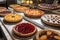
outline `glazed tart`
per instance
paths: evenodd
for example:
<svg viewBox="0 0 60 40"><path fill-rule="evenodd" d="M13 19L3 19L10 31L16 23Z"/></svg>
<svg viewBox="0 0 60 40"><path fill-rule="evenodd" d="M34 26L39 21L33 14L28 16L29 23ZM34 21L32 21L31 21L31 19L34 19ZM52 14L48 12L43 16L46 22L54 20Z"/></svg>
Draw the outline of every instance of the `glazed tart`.
<svg viewBox="0 0 60 40"><path fill-rule="evenodd" d="M42 30L38 32L37 32L36 36L36 40L60 40L60 36L59 33L51 30Z"/></svg>
<svg viewBox="0 0 60 40"><path fill-rule="evenodd" d="M34 18L42 16L44 13L43 11L35 9L31 9L27 10L24 12L25 16L31 17Z"/></svg>
<svg viewBox="0 0 60 40"><path fill-rule="evenodd" d="M6 22L17 22L21 21L23 17L21 15L15 14L9 14L5 16L4 19Z"/></svg>
<svg viewBox="0 0 60 40"><path fill-rule="evenodd" d="M10 7L14 8L19 6L21 5L15 4L11 4Z"/></svg>
<svg viewBox="0 0 60 40"><path fill-rule="evenodd" d="M55 26L59 27L60 25L60 15L54 14L46 14L42 16L41 19L44 23L48 25Z"/></svg>
<svg viewBox="0 0 60 40"><path fill-rule="evenodd" d="M57 9L59 7L55 6L52 6L54 5L50 4L42 3L44 4L39 4L38 6L45 9Z"/></svg>
<svg viewBox="0 0 60 40"><path fill-rule="evenodd" d="M0 16L4 16L12 13L12 12L8 10L5 10L0 12Z"/></svg>
<svg viewBox="0 0 60 40"><path fill-rule="evenodd" d="M21 23L20 23L13 27L13 31L16 35L24 37L27 37L33 35L36 31L36 26L28 22L23 22Z"/></svg>
<svg viewBox="0 0 60 40"><path fill-rule="evenodd" d="M19 7L15 7L14 10L18 12L23 12L27 10L28 9L30 8L23 6L17 6Z"/></svg>

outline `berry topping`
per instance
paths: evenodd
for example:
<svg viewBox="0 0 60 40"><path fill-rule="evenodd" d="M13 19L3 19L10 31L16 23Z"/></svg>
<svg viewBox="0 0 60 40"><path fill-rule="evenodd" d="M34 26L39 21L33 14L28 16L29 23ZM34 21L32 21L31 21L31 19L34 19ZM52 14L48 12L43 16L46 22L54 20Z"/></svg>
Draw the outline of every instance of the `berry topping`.
<svg viewBox="0 0 60 40"><path fill-rule="evenodd" d="M26 23L20 23L22 24L18 24L16 27L16 31L17 31L23 34L27 34L32 32L36 29L35 28L32 24Z"/></svg>

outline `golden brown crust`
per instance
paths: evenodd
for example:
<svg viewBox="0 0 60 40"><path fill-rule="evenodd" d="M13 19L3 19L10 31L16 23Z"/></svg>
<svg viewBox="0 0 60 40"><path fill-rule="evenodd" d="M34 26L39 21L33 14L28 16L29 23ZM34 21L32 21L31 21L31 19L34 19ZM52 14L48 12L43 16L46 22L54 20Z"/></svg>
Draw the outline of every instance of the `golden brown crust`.
<svg viewBox="0 0 60 40"><path fill-rule="evenodd" d="M26 10L24 13L26 16L35 18L38 17L42 16L44 13L43 11L35 9L28 9L30 10Z"/></svg>
<svg viewBox="0 0 60 40"><path fill-rule="evenodd" d="M20 36L24 36L22 37L27 36L25 37L33 35L36 31L36 26L33 24L28 22L24 22L24 23L28 23L32 25L34 25L35 29L33 32L27 34L23 34L16 31L15 26L14 26L12 31L17 35ZM17 23L17 25L18 25L18 24Z"/></svg>

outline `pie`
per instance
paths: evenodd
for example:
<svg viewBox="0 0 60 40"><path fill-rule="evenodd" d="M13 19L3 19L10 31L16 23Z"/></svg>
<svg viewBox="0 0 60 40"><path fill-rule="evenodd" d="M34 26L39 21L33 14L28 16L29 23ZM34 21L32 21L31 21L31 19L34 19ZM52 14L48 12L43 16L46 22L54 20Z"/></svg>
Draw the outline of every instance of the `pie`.
<svg viewBox="0 0 60 40"><path fill-rule="evenodd" d="M0 16L4 16L8 14L12 13L12 12L8 10L8 9L4 7L0 7Z"/></svg>
<svg viewBox="0 0 60 40"><path fill-rule="evenodd" d="M4 7L0 7L0 12L5 11L8 9Z"/></svg>
<svg viewBox="0 0 60 40"><path fill-rule="evenodd" d="M43 4L39 4L38 6L45 9L57 9L59 7L55 6L54 6L51 4L41 3Z"/></svg>
<svg viewBox="0 0 60 40"><path fill-rule="evenodd" d="M14 8L19 6L21 5L15 4L11 4L10 7Z"/></svg>
<svg viewBox="0 0 60 40"><path fill-rule="evenodd" d="M44 13L43 11L35 9L31 9L27 10L24 12L25 16L32 17L33 18L42 16Z"/></svg>
<svg viewBox="0 0 60 40"><path fill-rule="evenodd" d="M60 25L60 15L54 14L46 14L41 17L42 22L43 22L48 25L53 26L59 27Z"/></svg>
<svg viewBox="0 0 60 40"><path fill-rule="evenodd" d="M16 35L24 37L27 37L33 35L36 31L36 26L35 25L28 22L24 22L20 23L13 27L13 31Z"/></svg>
<svg viewBox="0 0 60 40"><path fill-rule="evenodd" d="M51 30L42 30L38 32L37 32L36 36L36 40L60 40L60 36L59 33Z"/></svg>
<svg viewBox="0 0 60 40"><path fill-rule="evenodd" d="M28 9L30 8L23 6L17 6L19 7L15 7L14 10L18 12L23 12L27 10Z"/></svg>
<svg viewBox="0 0 60 40"><path fill-rule="evenodd" d="M13 22L17 22L21 21L23 17L21 15L17 14L9 14L4 17L4 21L12 23Z"/></svg>

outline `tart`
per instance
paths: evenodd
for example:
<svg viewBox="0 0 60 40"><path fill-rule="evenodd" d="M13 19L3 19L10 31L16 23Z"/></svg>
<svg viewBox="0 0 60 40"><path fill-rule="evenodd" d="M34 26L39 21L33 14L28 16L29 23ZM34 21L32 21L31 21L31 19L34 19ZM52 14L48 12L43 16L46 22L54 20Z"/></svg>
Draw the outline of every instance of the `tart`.
<svg viewBox="0 0 60 40"><path fill-rule="evenodd" d="M17 22L21 21L23 17L21 15L15 14L9 14L5 16L4 19L6 22Z"/></svg>
<svg viewBox="0 0 60 40"><path fill-rule="evenodd" d="M0 12L0 16L4 16L12 13L12 12L8 10L5 10Z"/></svg>
<svg viewBox="0 0 60 40"><path fill-rule="evenodd" d="M36 36L36 40L60 40L60 36L59 33L51 30L42 30L38 32L37 32Z"/></svg>
<svg viewBox="0 0 60 40"><path fill-rule="evenodd" d="M28 9L30 8L23 6L17 6L19 7L15 7L14 10L18 12L23 12L27 10Z"/></svg>
<svg viewBox="0 0 60 40"><path fill-rule="evenodd" d="M51 4L50 4L42 3L44 4L39 4L38 6L45 9L57 9L58 7Z"/></svg>
<svg viewBox="0 0 60 40"><path fill-rule="evenodd" d="M13 31L16 35L24 37L27 37L33 35L36 31L36 26L28 22L23 22L21 23L20 23L13 27Z"/></svg>
<svg viewBox="0 0 60 40"><path fill-rule="evenodd" d="M41 17L42 22L48 25L53 26L59 27L60 25L60 15L54 14L46 14Z"/></svg>
<svg viewBox="0 0 60 40"><path fill-rule="evenodd" d="M32 17L33 17L33 18L42 16L44 13L43 11L35 9L30 9L28 10L27 10L24 12L25 16Z"/></svg>
<svg viewBox="0 0 60 40"><path fill-rule="evenodd" d="M0 7L0 12L5 11L8 9L4 7Z"/></svg>
<svg viewBox="0 0 60 40"><path fill-rule="evenodd" d="M21 5L15 4L11 4L10 7L14 8L19 6Z"/></svg>

